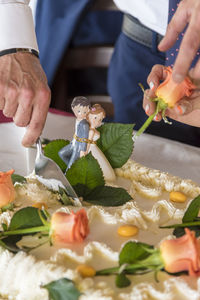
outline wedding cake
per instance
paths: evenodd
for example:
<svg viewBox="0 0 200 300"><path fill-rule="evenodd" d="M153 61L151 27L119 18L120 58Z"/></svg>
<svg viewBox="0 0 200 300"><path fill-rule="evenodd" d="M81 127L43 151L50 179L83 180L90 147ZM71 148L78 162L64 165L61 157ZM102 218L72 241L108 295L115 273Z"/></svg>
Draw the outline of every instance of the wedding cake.
<svg viewBox="0 0 200 300"><path fill-rule="evenodd" d="M121 168L114 169L117 178L114 185L125 187L133 199L123 205L115 207L107 207L99 205L90 205L83 202L83 206L87 213L90 232L82 243L70 243L63 247L52 245L48 242L44 243L27 253L20 251L15 254L0 247L0 271L2 275L0 283L0 291L1 299L25 300L50 299L47 289L43 287L51 282L64 278L72 280L80 294L79 299L156 299L199 299L199 289L200 283L199 279L187 276L175 277L159 271L158 283L155 279L153 273L134 276L130 275L131 285L125 288L115 288L114 276L85 276L81 271L81 266L85 265L97 270L116 266L120 250L124 244L130 240L144 242L157 246L164 237L172 238L172 229L159 229L160 225L172 223L180 223L186 209L193 198L200 194L200 187L190 180L184 180L175 176L145 167L129 159ZM6 210L0 214L0 223L9 226L11 218L16 211L24 207L44 207L51 214L56 211L68 212L78 211L81 207L65 206L60 202L60 194L50 190L39 182L33 174L26 178L26 182L15 184L15 191L14 210ZM119 228L124 225L137 227L137 234L131 237L124 236L119 234ZM178 203L170 200L170 193L176 191L185 195L186 199L184 203ZM24 236L20 242L34 248L35 242L34 236ZM76 299L67 297L61 299Z"/></svg>

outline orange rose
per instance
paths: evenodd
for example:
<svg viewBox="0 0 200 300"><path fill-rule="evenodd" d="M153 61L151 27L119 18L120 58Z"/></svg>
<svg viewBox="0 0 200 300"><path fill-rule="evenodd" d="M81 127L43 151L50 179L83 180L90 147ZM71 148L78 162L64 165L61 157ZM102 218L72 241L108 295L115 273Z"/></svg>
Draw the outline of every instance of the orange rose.
<svg viewBox="0 0 200 300"><path fill-rule="evenodd" d="M195 236L195 232L191 231L186 228L185 231L185 235L179 238L170 240L165 240L161 243L160 247L161 255L163 259L166 271L173 273L184 271L188 271L190 276L200 276L200 240L197 240Z"/></svg>
<svg viewBox="0 0 200 300"><path fill-rule="evenodd" d="M75 213L73 211L69 214L64 212L56 212L52 215L51 222L51 236L53 244L58 243L67 243L82 242L87 236L89 232L89 228L87 215L85 210L83 209L82 209Z"/></svg>
<svg viewBox="0 0 200 300"><path fill-rule="evenodd" d="M166 67L168 68L165 68L167 75L166 79L159 85L155 92L156 97L152 100L157 103L155 112L151 115L149 117L145 122L140 128L134 136L133 140L135 141L137 137L141 135L151 123L156 115L161 112L163 120L167 123L171 124L167 119L165 116L165 112L167 108L173 108L176 103L181 99L186 96L188 97L190 96L192 92L196 87L191 81L189 77L185 77L185 78L182 82L178 84L173 81L172 76L172 68L170 67ZM142 89L144 93L144 89L142 85Z"/></svg>
<svg viewBox="0 0 200 300"><path fill-rule="evenodd" d="M172 70L171 66L166 68L167 75L166 79L159 85L155 93L158 98L164 101L168 106L170 108L174 107L175 103L185 96L189 97L190 96L192 92L196 87L191 81L189 77L185 77L185 78L182 82L178 84L173 81L172 76Z"/></svg>
<svg viewBox="0 0 200 300"><path fill-rule="evenodd" d="M11 170L7 172L0 172L0 207L2 207L14 201L15 197L15 191L13 183L11 178L11 174L15 173L14 172L14 170Z"/></svg>

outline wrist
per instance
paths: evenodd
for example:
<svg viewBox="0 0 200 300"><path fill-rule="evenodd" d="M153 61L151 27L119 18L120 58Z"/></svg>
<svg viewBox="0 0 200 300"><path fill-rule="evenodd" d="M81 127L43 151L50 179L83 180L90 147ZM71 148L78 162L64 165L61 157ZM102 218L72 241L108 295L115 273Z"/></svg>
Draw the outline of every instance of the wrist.
<svg viewBox="0 0 200 300"><path fill-rule="evenodd" d="M26 48L9 48L11 49L7 49L0 51L0 57L8 54L12 54L21 52L26 53L30 53L34 55L38 58L39 58L39 54L38 51L34 50L36 49Z"/></svg>

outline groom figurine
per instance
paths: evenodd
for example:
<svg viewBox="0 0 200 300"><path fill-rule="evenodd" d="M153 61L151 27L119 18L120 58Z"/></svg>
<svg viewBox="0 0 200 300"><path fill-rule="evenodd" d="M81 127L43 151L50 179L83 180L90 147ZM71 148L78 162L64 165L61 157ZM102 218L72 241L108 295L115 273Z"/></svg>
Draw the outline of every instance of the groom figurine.
<svg viewBox="0 0 200 300"><path fill-rule="evenodd" d="M90 103L88 99L82 96L79 96L74 98L71 105L72 110L74 113L76 117L75 133L71 142L71 143L61 149L58 154L59 154L60 158L67 164L67 168L66 171L69 169L74 162L76 160L84 155L87 147L89 130L89 125L86 119L86 117L90 109Z"/></svg>

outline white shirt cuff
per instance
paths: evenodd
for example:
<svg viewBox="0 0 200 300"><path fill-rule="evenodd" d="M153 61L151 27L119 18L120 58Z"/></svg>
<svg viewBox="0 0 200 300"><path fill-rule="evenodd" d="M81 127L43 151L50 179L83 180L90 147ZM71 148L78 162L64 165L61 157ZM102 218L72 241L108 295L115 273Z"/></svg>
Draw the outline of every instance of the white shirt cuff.
<svg viewBox="0 0 200 300"><path fill-rule="evenodd" d="M0 0L0 51L7 49L14 48L30 48L38 51L38 47L36 37L34 26L33 18L31 9L28 4L18 3L2 3Z"/></svg>

